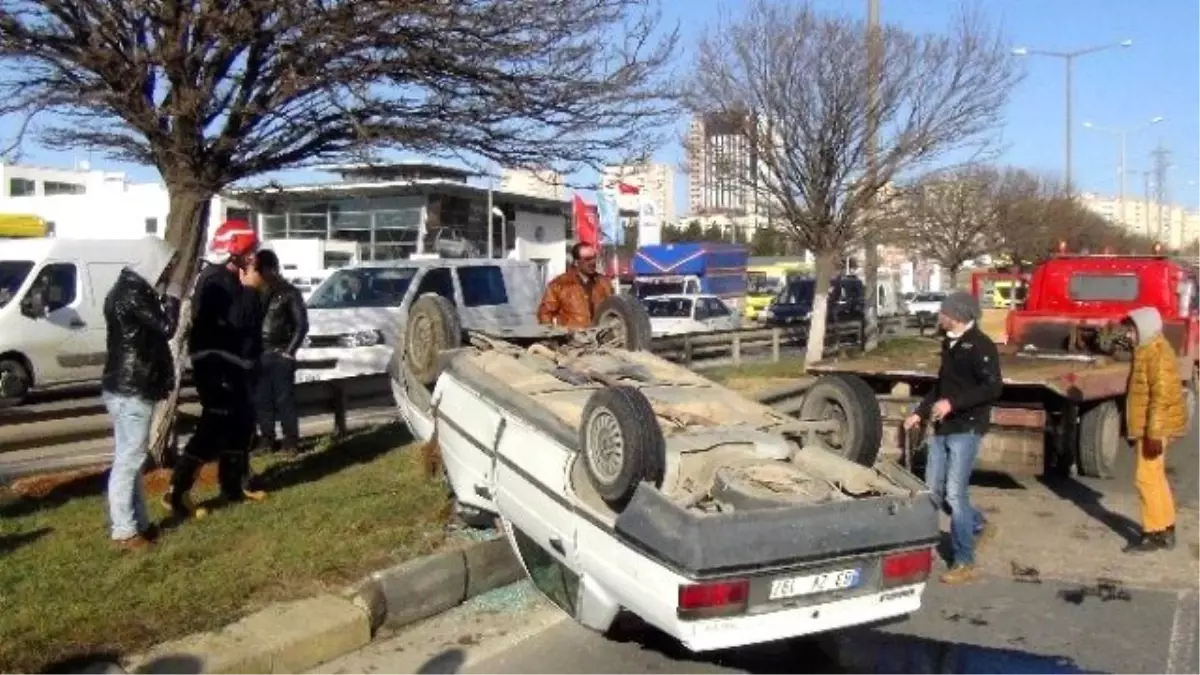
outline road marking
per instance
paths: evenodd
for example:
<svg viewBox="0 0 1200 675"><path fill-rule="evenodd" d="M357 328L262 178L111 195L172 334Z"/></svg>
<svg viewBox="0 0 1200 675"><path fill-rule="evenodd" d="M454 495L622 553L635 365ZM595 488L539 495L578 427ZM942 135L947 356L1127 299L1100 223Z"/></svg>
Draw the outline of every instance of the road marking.
<svg viewBox="0 0 1200 675"><path fill-rule="evenodd" d="M1192 672L1191 667L1196 664L1188 664L1197 636L1197 612L1195 607L1196 595L1195 591L1179 591L1177 598L1177 604L1175 609L1166 662L1165 673L1177 673Z"/></svg>

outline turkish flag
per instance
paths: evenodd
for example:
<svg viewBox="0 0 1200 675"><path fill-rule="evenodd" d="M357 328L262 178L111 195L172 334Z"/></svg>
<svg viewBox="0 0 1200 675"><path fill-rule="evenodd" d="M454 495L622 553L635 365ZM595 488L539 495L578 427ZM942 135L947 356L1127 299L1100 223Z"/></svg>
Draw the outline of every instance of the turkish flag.
<svg viewBox="0 0 1200 675"><path fill-rule="evenodd" d="M622 182L618 182L618 190L620 194L633 195L640 194L640 189L639 187Z"/></svg>
<svg viewBox="0 0 1200 675"><path fill-rule="evenodd" d="M579 195L574 195L574 216L577 241L595 247L599 246L599 218L596 204L587 204Z"/></svg>

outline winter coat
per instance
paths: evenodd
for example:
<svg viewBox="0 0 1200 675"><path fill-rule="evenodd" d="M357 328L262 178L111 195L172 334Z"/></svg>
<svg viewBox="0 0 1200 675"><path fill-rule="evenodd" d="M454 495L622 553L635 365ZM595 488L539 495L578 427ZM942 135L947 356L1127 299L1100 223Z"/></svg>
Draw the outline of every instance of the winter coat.
<svg viewBox="0 0 1200 675"><path fill-rule="evenodd" d="M1146 342L1140 344L1135 350L1126 401L1126 425L1129 438L1134 440L1153 439L1169 441L1183 435L1189 414L1178 369L1176 354L1164 336L1159 333Z"/></svg>
<svg viewBox="0 0 1200 675"><path fill-rule="evenodd" d="M572 266L564 273L554 278L547 287L538 309L537 318L540 324L554 324L565 328L580 329L594 325L595 311L604 300L613 295L613 289L610 281L604 276L597 274L590 283L586 284L576 269Z"/></svg>
<svg viewBox="0 0 1200 675"><path fill-rule="evenodd" d="M161 246L152 247L146 259L137 264L123 269L105 299L103 308L106 324L106 358L101 380L102 390L120 395L134 396L153 401L164 400L174 387L174 363L169 343L177 328L180 300L172 295L160 295L154 287L174 254L174 249L163 242Z"/></svg>
<svg viewBox="0 0 1200 675"><path fill-rule="evenodd" d="M267 288L263 297L263 310L262 333L263 351L294 356L308 334L308 310L304 305L304 298L296 288L284 279L275 279L267 282Z"/></svg>

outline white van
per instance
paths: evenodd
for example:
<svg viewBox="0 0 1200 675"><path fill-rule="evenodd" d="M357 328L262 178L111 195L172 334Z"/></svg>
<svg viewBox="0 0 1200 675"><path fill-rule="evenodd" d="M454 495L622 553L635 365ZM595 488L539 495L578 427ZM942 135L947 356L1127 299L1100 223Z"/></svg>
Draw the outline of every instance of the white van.
<svg viewBox="0 0 1200 675"><path fill-rule="evenodd" d="M91 240L46 238L0 241L0 405L17 403L33 390L97 381L101 377L106 354L106 329L103 311L105 297L116 281L122 269L140 259L147 245L146 240ZM41 308L34 299L41 293Z"/></svg>

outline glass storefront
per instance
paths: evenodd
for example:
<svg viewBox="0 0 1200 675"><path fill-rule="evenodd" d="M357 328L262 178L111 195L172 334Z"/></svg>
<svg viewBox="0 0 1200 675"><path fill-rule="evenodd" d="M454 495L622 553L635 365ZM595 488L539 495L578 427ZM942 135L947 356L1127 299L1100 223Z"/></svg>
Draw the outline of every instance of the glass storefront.
<svg viewBox="0 0 1200 675"><path fill-rule="evenodd" d="M361 261L405 259L416 253L425 198L419 194L415 196L357 197L336 198L323 200L296 200L276 209L262 211L261 227L263 239L321 239L356 243Z"/></svg>

